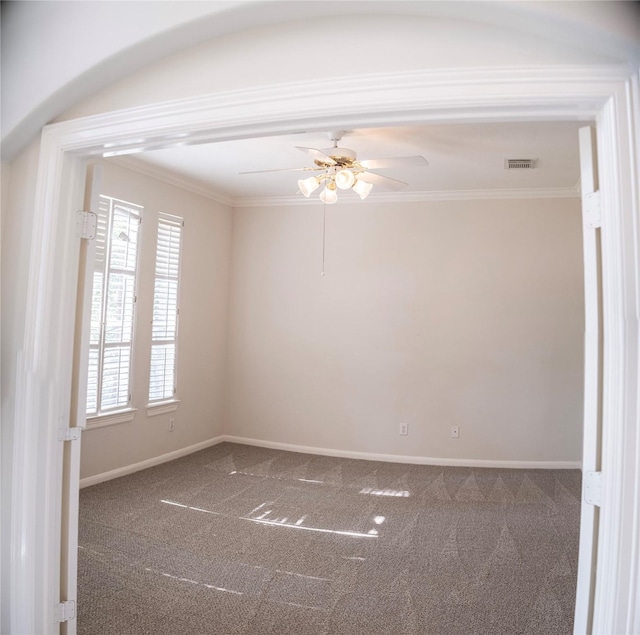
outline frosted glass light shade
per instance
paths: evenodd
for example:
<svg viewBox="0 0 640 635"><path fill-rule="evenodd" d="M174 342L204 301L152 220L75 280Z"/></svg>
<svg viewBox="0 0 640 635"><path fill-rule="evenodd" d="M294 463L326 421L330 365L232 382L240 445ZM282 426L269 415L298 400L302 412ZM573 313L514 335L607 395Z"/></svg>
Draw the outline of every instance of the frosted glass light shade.
<svg viewBox="0 0 640 635"><path fill-rule="evenodd" d="M304 196L308 198L312 192L313 192L320 186L316 178L317 177L310 177L306 179L298 180L298 186L301 192Z"/></svg>
<svg viewBox="0 0 640 635"><path fill-rule="evenodd" d="M336 186L340 189L348 189L353 186L355 182L355 178L353 174L350 170L345 169L338 172L335 176L335 182Z"/></svg>
<svg viewBox="0 0 640 635"><path fill-rule="evenodd" d="M337 202L337 195L336 191L328 188L325 188L322 192L319 197L322 202L328 204L333 204Z"/></svg>
<svg viewBox="0 0 640 635"><path fill-rule="evenodd" d="M372 189L374 185L358 179L352 189L357 193L362 201L368 196Z"/></svg>

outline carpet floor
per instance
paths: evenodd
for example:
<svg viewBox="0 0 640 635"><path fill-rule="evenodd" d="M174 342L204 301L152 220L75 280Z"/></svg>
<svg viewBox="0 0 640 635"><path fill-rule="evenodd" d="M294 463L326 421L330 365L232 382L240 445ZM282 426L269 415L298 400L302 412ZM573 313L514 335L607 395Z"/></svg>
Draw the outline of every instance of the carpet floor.
<svg viewBox="0 0 640 635"><path fill-rule="evenodd" d="M225 443L168 463L80 491L78 633L82 635L266 635L357 635L570 634L572 630L577 567L581 474L576 470L518 470L422 466L324 457Z"/></svg>

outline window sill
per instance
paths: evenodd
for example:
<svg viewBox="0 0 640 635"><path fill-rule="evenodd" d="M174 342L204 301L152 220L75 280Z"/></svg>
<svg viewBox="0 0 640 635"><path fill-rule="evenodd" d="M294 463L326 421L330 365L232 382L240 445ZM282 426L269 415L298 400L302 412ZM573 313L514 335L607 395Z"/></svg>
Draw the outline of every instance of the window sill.
<svg viewBox="0 0 640 635"><path fill-rule="evenodd" d="M87 430L124 423L131 422L135 417L137 409L133 408L125 411L121 411L113 413L105 414L89 417L87 417L86 422L87 423L86 428Z"/></svg>
<svg viewBox="0 0 640 635"><path fill-rule="evenodd" d="M160 402L147 405L147 417L151 417L160 415L176 411L181 400L175 399L175 400Z"/></svg>

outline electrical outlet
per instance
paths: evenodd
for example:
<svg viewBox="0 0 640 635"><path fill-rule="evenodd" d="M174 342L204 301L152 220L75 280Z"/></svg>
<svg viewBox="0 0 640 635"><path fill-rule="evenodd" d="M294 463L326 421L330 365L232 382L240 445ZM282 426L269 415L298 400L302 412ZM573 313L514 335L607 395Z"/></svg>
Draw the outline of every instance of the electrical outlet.
<svg viewBox="0 0 640 635"><path fill-rule="evenodd" d="M171 433L172 432L175 430L175 420L176 419L172 418L169 420L168 429Z"/></svg>
<svg viewBox="0 0 640 635"><path fill-rule="evenodd" d="M399 426L399 434L402 435L408 435L408 423L400 423Z"/></svg>
<svg viewBox="0 0 640 635"><path fill-rule="evenodd" d="M460 430L459 426L451 426L450 430L450 434L451 438L458 439L460 435Z"/></svg>

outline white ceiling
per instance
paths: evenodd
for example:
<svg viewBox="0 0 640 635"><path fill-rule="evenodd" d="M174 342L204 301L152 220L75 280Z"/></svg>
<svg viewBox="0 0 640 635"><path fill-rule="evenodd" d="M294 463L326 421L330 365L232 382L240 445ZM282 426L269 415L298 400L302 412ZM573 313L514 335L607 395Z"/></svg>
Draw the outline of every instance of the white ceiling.
<svg viewBox="0 0 640 635"><path fill-rule="evenodd" d="M436 194L474 192L550 196L555 194L562 196L575 195L579 177L578 130L585 122L512 122L434 125L353 130L346 134L339 145L355 150L359 160L377 158L422 155L429 161L429 167L378 170L380 174L408 182L408 186L399 193L392 193L379 186L375 186L370 199L393 198L409 200ZM291 135L247 139L151 151L131 157L118 157L118 162L127 163L154 175L185 182L197 190L233 204L260 203L268 199L305 201L297 191L297 179L309 175L301 172L278 172L262 174L239 174L244 171L292 168L313 166L312 158L294 147L303 146L321 149L331 147L327 132L311 132ZM538 159L534 170L505 171L503 161L507 159ZM340 192L340 200L359 200L353 192Z"/></svg>

